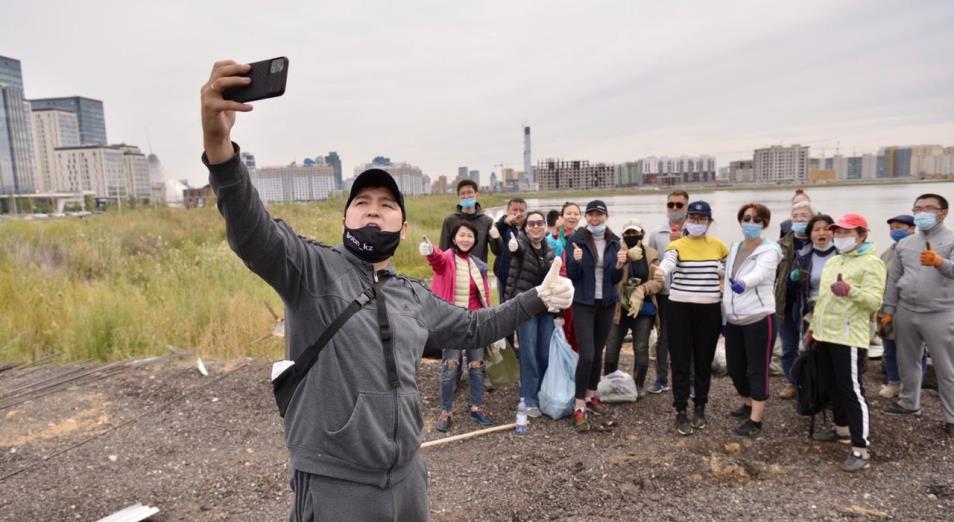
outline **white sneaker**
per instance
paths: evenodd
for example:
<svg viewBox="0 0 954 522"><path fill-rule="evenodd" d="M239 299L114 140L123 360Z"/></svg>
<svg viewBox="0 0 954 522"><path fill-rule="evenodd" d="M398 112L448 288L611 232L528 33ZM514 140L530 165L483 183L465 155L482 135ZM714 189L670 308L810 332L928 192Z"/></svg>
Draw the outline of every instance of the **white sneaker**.
<svg viewBox="0 0 954 522"><path fill-rule="evenodd" d="M900 384L889 383L881 387L878 393L880 397L887 399L895 398L899 396L900 388Z"/></svg>
<svg viewBox="0 0 954 522"><path fill-rule="evenodd" d="M541 410L537 407L529 407L527 413L528 417L534 418L538 418L542 416L542 414Z"/></svg>

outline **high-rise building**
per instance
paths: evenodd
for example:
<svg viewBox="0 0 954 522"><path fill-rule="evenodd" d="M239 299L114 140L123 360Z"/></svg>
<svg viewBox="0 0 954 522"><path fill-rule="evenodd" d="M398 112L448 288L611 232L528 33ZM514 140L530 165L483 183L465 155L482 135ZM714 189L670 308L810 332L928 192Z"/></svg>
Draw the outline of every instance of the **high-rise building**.
<svg viewBox="0 0 954 522"><path fill-rule="evenodd" d="M677 186L675 185L716 182L716 166L714 157L702 155L700 156L661 157L652 156L636 160L636 176L640 179L640 183L644 185Z"/></svg>
<svg viewBox="0 0 954 522"><path fill-rule="evenodd" d="M20 61L0 55L0 193L28 193L35 190L32 118L28 102L24 98L23 80Z"/></svg>
<svg viewBox="0 0 954 522"><path fill-rule="evenodd" d="M618 186L629 187L638 186L642 184L642 176L638 169L638 162L626 162L616 165L616 183Z"/></svg>
<svg viewBox="0 0 954 522"><path fill-rule="evenodd" d="M392 163L389 158L377 157L369 164L360 165L354 168L354 173L355 177L366 170L373 168L381 169L389 173L395 180L399 188L405 196L412 195L421 195L426 193L423 178L423 174L420 168L406 163Z"/></svg>
<svg viewBox="0 0 954 522"><path fill-rule="evenodd" d="M489 187L490 191L493 192L497 191L498 179L496 173L492 171L490 176L490 180Z"/></svg>
<svg viewBox="0 0 954 522"><path fill-rule="evenodd" d="M787 183L802 182L806 180L809 168L809 147L796 144L789 146L782 146L778 145L755 150L753 158L753 173L754 181L760 183Z"/></svg>
<svg viewBox="0 0 954 522"><path fill-rule="evenodd" d="M125 190L129 198L144 201L150 199L152 190L148 160L138 147L132 145L121 144L112 146L123 152Z"/></svg>
<svg viewBox="0 0 954 522"><path fill-rule="evenodd" d="M538 182L537 177L532 164L531 143L531 132L529 126L524 126L524 169L526 183L531 185Z"/></svg>
<svg viewBox="0 0 954 522"><path fill-rule="evenodd" d="M69 111L77 115L81 145L104 145L108 143L107 138L103 103L102 101L80 96L49 98L30 100L33 110L42 109L60 109Z"/></svg>
<svg viewBox="0 0 954 522"><path fill-rule="evenodd" d="M332 166L315 164L308 166L297 166L261 167L249 172L250 180L264 202L292 202L315 201L328 199L331 192L335 190L334 171Z"/></svg>
<svg viewBox="0 0 954 522"><path fill-rule="evenodd" d="M467 179L469 176L469 169L465 166L460 166L462 167L458 167L458 174L456 179L460 180L463 179Z"/></svg>
<svg viewBox="0 0 954 522"><path fill-rule="evenodd" d="M337 152L331 151L325 158L326 164L332 166L334 170L335 190L342 190L342 177L343 173L341 160Z"/></svg>
<svg viewBox="0 0 954 522"><path fill-rule="evenodd" d="M61 179L64 184L59 190L70 192L93 191L97 197L113 200L127 200L130 194L127 181L125 152L118 147L95 145L82 145L73 147L62 147L56 149Z"/></svg>
<svg viewBox="0 0 954 522"><path fill-rule="evenodd" d="M39 192L52 192L65 190L66 183L61 178L57 157L55 149L61 147L74 147L80 145L77 119L75 114L61 109L42 109L32 111L32 124L35 159L34 165L36 188Z"/></svg>
<svg viewBox="0 0 954 522"><path fill-rule="evenodd" d="M561 190L582 190L612 188L616 181L616 170L614 165L601 163L592 165L586 160L577 160L567 161L560 159L546 159L539 162L534 170L540 191Z"/></svg>
<svg viewBox="0 0 954 522"><path fill-rule="evenodd" d="M447 176L438 176L438 178L433 184L431 194L446 194L448 191L448 181Z"/></svg>
<svg viewBox="0 0 954 522"><path fill-rule="evenodd" d="M730 162L729 167L729 181L733 183L750 183L754 180L753 164L753 160L739 160Z"/></svg>
<svg viewBox="0 0 954 522"><path fill-rule="evenodd" d="M470 170L468 175L467 178L476 183L477 183L478 187L480 186L480 171L478 170Z"/></svg>

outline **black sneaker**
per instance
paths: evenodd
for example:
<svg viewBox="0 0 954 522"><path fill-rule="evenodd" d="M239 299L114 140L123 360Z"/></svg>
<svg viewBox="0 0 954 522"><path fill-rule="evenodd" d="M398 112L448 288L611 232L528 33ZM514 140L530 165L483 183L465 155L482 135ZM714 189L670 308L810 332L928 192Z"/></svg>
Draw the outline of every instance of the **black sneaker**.
<svg viewBox="0 0 954 522"><path fill-rule="evenodd" d="M760 435L762 428L758 426L750 419L746 419L741 425L729 431L734 435L740 437L754 438Z"/></svg>
<svg viewBox="0 0 954 522"><path fill-rule="evenodd" d="M695 406L693 416L691 422L692 428L697 429L703 429L707 426L707 421L705 415L705 406Z"/></svg>
<svg viewBox="0 0 954 522"><path fill-rule="evenodd" d="M693 433L692 425L691 427L687 414L683 411L679 411L681 412L677 412L676 419L676 428L678 433L683 436L687 436Z"/></svg>
<svg viewBox="0 0 954 522"><path fill-rule="evenodd" d="M869 458L856 451L852 451L841 466L841 470L848 472L855 472L863 470L870 467Z"/></svg>
<svg viewBox="0 0 954 522"><path fill-rule="evenodd" d="M812 437L814 441L823 442L837 442L845 444L850 444L851 442L850 435L840 435L834 430L828 430L830 431L815 432Z"/></svg>
<svg viewBox="0 0 954 522"><path fill-rule="evenodd" d="M897 402L892 402L885 406L882 410L886 414L903 416L912 415L920 415L922 410L918 409L909 409L902 406Z"/></svg>
<svg viewBox="0 0 954 522"><path fill-rule="evenodd" d="M748 405L743 404L738 408L727 413L727 417L733 419L747 419L750 417L752 408Z"/></svg>

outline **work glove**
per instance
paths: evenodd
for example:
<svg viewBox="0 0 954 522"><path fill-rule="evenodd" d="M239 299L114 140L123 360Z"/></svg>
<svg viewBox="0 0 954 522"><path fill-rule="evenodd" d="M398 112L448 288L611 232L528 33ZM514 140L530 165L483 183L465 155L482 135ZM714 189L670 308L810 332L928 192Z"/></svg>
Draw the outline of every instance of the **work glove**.
<svg viewBox="0 0 954 522"><path fill-rule="evenodd" d="M519 248L519 244L514 234L512 232L508 244L508 248L511 253L516 252L517 252L518 248Z"/></svg>
<svg viewBox="0 0 954 522"><path fill-rule="evenodd" d="M893 314L888 313L884 313L879 319L879 327L883 330L893 323Z"/></svg>
<svg viewBox="0 0 954 522"><path fill-rule="evenodd" d="M746 287L744 283L740 280L732 278L729 278L730 287L733 292L737 294L741 294L745 291Z"/></svg>
<svg viewBox="0 0 954 522"><path fill-rule="evenodd" d="M830 288L833 294L839 297L847 297L851 289L851 285L842 279L842 274L838 273L836 282L832 284Z"/></svg>
<svg viewBox="0 0 954 522"><path fill-rule="evenodd" d="M496 225L492 225L489 231L489 236L493 239L497 240L501 238L500 233Z"/></svg>
<svg viewBox="0 0 954 522"><path fill-rule="evenodd" d="M430 241L426 236L422 236L422 241L419 246L419 251L420 255L425 256L429 256L433 254L434 250L433 244Z"/></svg>
<svg viewBox="0 0 954 522"><path fill-rule="evenodd" d="M627 251L627 256L629 260L634 261L638 261L642 259L644 254L643 255L643 250L640 245L636 245Z"/></svg>
<svg viewBox="0 0 954 522"><path fill-rule="evenodd" d="M790 280L793 282L798 282L801 280L802 276L802 270L796 268L791 271L790 276Z"/></svg>
<svg viewBox="0 0 954 522"><path fill-rule="evenodd" d="M628 309L627 315L632 318L636 318L637 317L645 299L645 288L641 285L635 288L630 295L628 302Z"/></svg>
<svg viewBox="0 0 954 522"><path fill-rule="evenodd" d="M562 258L556 258L551 265L549 270L541 284L535 288L538 296L547 308L549 312L554 313L567 308L572 304L574 293L574 288L570 279L559 276L562 265Z"/></svg>
<svg viewBox="0 0 954 522"><path fill-rule="evenodd" d="M944 259L934 250L929 240L926 245L926 250L922 251L920 257L920 263L924 266L940 267L943 263Z"/></svg>

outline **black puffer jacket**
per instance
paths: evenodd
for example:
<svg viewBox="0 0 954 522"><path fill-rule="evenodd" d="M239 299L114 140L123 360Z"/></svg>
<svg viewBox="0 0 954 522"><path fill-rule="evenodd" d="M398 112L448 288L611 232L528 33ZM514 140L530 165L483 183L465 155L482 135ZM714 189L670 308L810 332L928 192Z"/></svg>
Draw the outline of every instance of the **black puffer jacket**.
<svg viewBox="0 0 954 522"><path fill-rule="evenodd" d="M510 254L510 263L504 299L509 300L518 294L531 289L541 284L548 271L554 259L553 249L549 247L545 238L541 242L540 250L531 247L529 239L524 232L520 232L517 237L518 245L518 250ZM508 242L503 242L505 249Z"/></svg>

